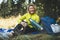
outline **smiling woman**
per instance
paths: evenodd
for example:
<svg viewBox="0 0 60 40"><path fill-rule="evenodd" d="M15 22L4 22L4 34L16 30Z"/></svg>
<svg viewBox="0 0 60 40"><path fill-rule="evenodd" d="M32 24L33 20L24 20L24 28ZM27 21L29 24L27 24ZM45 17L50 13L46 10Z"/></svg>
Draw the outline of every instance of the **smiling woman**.
<svg viewBox="0 0 60 40"><path fill-rule="evenodd" d="M24 35L25 33L29 33L34 31L38 31L31 25L31 23L29 19L31 18L32 19L38 23L39 23L40 19L36 12L35 5L34 4L30 4L27 9L28 9L28 12L25 14L21 18L19 18L19 20L18 20L18 25L15 27L14 31L16 33L16 32L19 33L20 30L21 30L21 28L23 28L23 31L22 32ZM26 25L25 24L26 24ZM25 25L25 26L24 25ZM17 34L18 35L18 34Z"/></svg>

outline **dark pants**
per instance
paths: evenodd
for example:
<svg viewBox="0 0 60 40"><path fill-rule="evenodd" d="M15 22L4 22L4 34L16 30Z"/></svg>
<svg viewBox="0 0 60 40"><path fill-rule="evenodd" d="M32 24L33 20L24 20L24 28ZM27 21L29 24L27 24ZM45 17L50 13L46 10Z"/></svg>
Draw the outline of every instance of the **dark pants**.
<svg viewBox="0 0 60 40"><path fill-rule="evenodd" d="M21 33L25 34L30 33L38 30L34 29L36 28L31 28L27 25L28 26L24 27L20 24L19 24L13 29L15 30L13 30L15 34L20 34ZM20 31L21 28L23 28L23 31Z"/></svg>
<svg viewBox="0 0 60 40"><path fill-rule="evenodd" d="M13 35L18 35L20 32L20 30L23 26L20 24L16 25L16 26L13 31L14 31Z"/></svg>

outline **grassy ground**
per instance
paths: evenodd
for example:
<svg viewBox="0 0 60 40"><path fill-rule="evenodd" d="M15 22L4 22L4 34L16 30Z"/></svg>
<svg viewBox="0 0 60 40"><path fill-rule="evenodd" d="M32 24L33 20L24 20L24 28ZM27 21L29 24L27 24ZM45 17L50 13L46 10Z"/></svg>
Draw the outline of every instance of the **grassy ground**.
<svg viewBox="0 0 60 40"><path fill-rule="evenodd" d="M60 36L56 36L45 34L33 34L35 35L31 34L29 35L20 35L16 37L15 37L12 39L10 40L60 40Z"/></svg>
<svg viewBox="0 0 60 40"><path fill-rule="evenodd" d="M17 21L20 17L20 15L16 16L18 17L13 16L4 18L0 17L0 28L7 28L5 29L14 28L16 26L17 22Z"/></svg>

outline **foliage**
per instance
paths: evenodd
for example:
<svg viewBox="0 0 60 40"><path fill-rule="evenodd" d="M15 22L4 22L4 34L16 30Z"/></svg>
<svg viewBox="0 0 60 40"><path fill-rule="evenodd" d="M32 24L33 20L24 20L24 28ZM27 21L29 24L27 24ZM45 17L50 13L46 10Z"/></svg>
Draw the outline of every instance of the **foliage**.
<svg viewBox="0 0 60 40"><path fill-rule="evenodd" d="M37 7L37 11L39 15L39 16L43 17L41 16L48 16L52 17L56 19L56 18L60 16L60 4L59 6L60 2L59 0L48 0L50 1L46 0L36 0L35 4L34 2L33 2ZM15 3L11 0L7 0L9 1L6 3L2 2L4 3L0 4L1 6L0 12L0 16L2 16L2 17L15 15L16 16L19 14L24 15L22 14L26 13L26 9L27 5L25 2L25 0L20 0L16 3L18 4L13 4ZM31 0L29 0L29 1L30 1ZM55 16L56 16L57 17L55 17Z"/></svg>

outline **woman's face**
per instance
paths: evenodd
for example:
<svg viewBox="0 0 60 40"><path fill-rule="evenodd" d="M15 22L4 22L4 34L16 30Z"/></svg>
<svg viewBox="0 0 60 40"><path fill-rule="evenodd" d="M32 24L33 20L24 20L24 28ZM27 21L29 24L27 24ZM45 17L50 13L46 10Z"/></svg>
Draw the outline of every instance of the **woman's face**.
<svg viewBox="0 0 60 40"><path fill-rule="evenodd" d="M28 8L30 14L34 14L35 13L35 9L34 6L29 6L29 10Z"/></svg>

